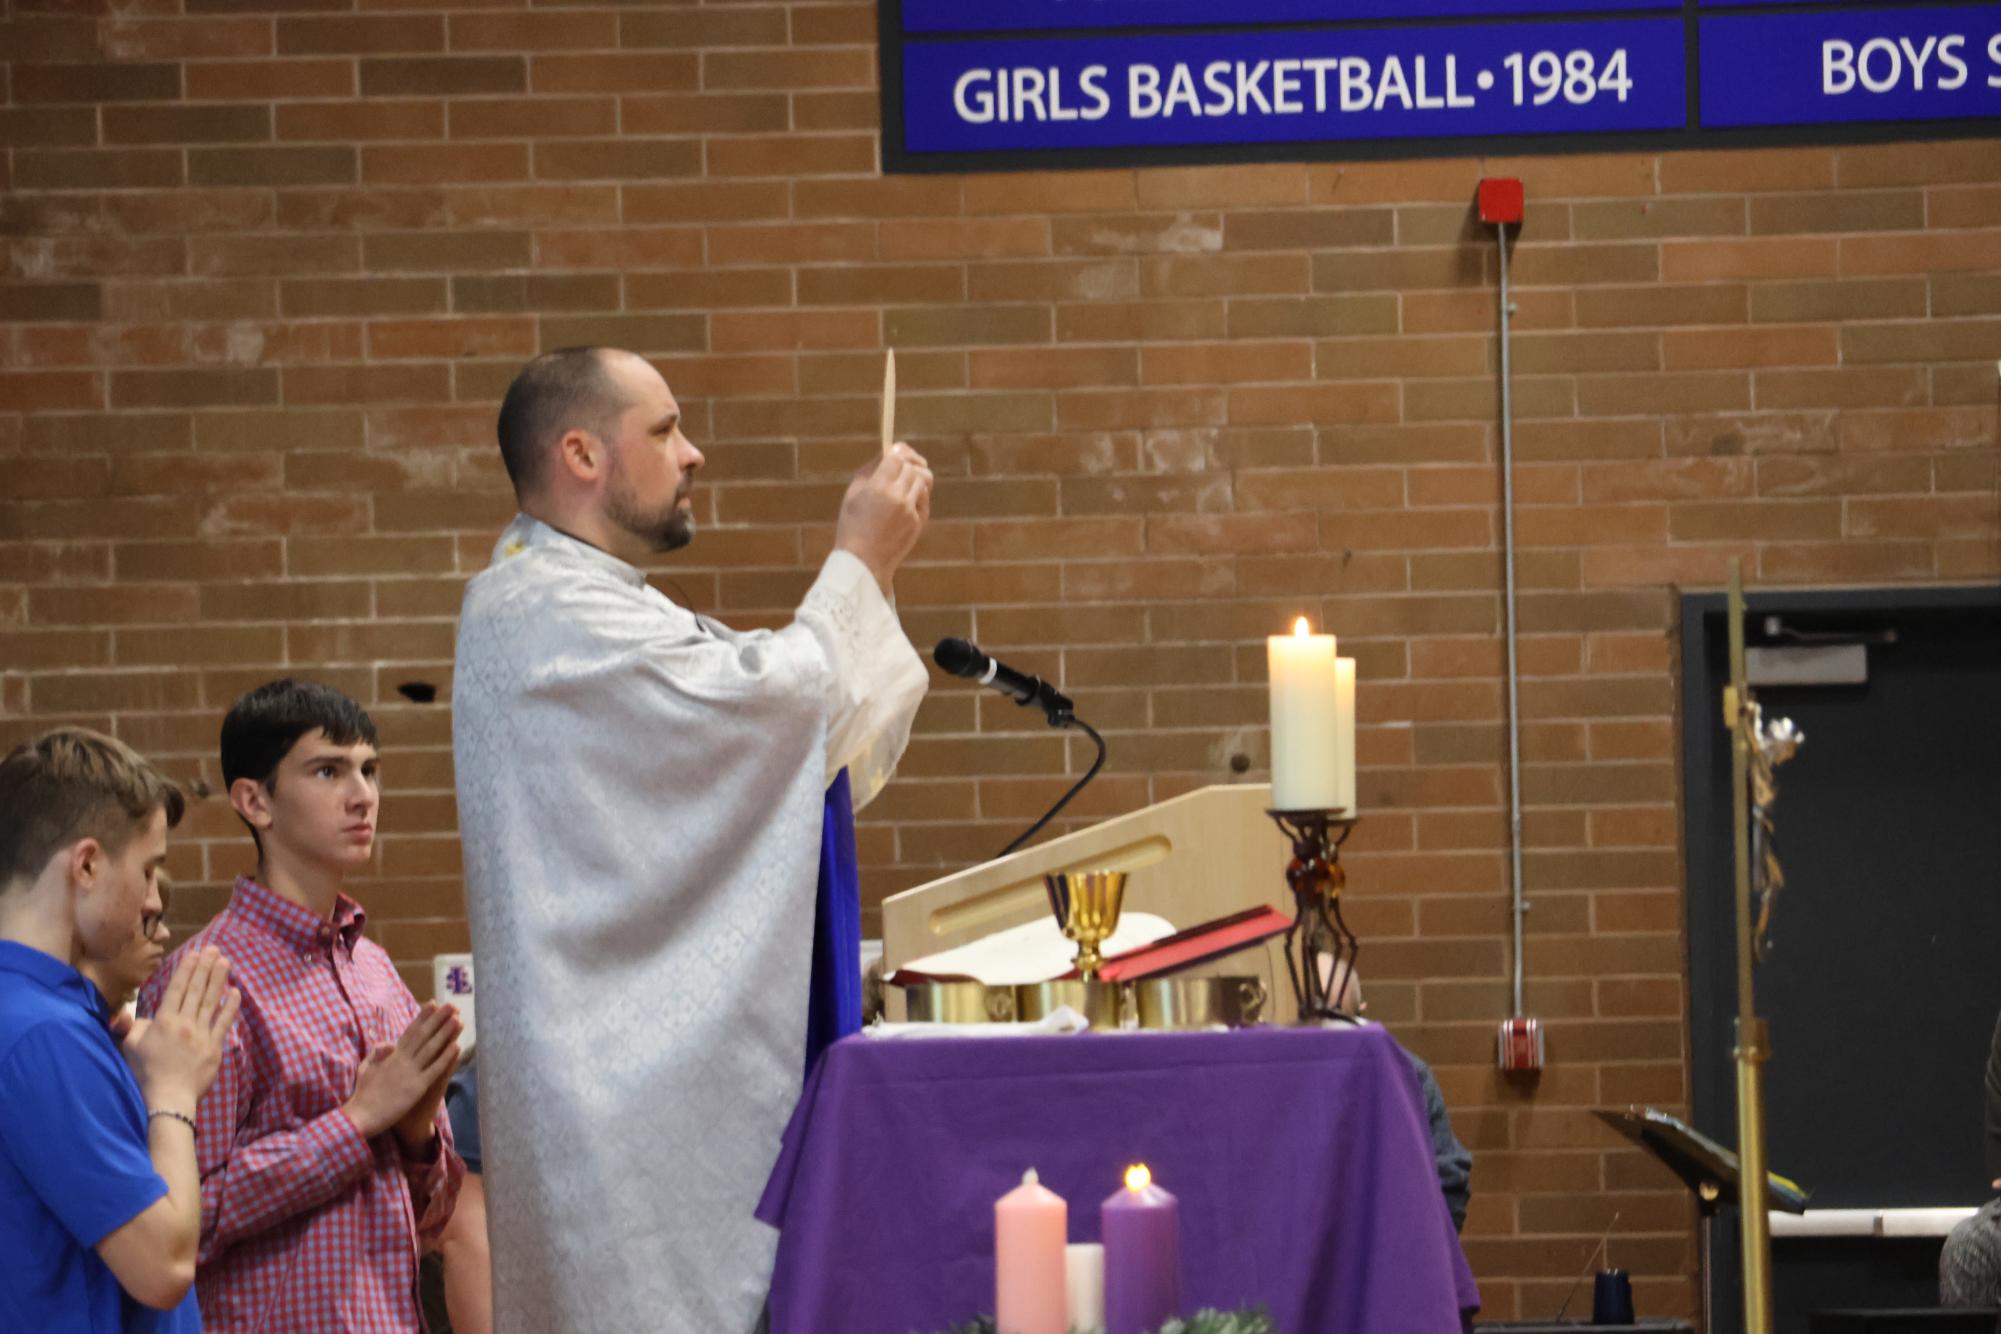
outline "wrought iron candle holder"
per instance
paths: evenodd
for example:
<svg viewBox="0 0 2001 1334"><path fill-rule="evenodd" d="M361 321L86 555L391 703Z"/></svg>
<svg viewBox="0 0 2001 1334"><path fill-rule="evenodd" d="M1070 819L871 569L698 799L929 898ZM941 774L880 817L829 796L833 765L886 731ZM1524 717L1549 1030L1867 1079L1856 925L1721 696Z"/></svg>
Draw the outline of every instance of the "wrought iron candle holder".
<svg viewBox="0 0 2001 1334"><path fill-rule="evenodd" d="M1295 919L1285 935L1286 961L1301 1020L1347 1019L1342 1005L1359 952L1359 940L1345 922L1340 903L1346 875L1339 863L1339 851L1358 819L1339 808L1290 811L1266 811L1291 842L1294 853L1285 874L1296 903ZM1324 975L1321 961L1331 961Z"/></svg>

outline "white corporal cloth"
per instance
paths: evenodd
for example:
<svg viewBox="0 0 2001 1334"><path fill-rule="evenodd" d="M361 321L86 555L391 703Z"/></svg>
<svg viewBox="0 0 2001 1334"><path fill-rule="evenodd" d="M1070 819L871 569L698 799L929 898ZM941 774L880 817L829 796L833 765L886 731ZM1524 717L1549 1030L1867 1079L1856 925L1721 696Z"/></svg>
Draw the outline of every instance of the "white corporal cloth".
<svg viewBox="0 0 2001 1334"><path fill-rule="evenodd" d="M628 563L522 515L501 535L490 566L467 585L458 633L452 732L471 927L482 995L479 1069L497 1330L510 1334L654 1331L740 1334L759 1320L777 1235L752 1217L802 1082L823 796L832 777L847 766L857 807L879 791L901 754L928 677L866 565L845 551L830 555L789 626L739 633L674 605Z"/></svg>

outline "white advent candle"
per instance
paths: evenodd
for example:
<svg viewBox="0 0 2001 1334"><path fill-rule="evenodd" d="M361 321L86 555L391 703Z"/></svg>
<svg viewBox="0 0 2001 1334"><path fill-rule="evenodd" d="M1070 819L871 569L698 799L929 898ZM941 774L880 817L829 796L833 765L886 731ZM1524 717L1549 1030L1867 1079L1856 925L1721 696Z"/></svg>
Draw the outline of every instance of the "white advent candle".
<svg viewBox="0 0 2001 1334"><path fill-rule="evenodd" d="M1309 633L1306 618L1297 619L1292 636L1268 636L1271 739L1272 806L1279 810L1306 810L1332 808L1343 804L1336 765L1336 636Z"/></svg>
<svg viewBox="0 0 2001 1334"><path fill-rule="evenodd" d="M1085 1332L1102 1329L1104 1322L1104 1250L1101 1243L1069 1244L1066 1249L1066 1284L1068 1296L1068 1321L1071 1330Z"/></svg>
<svg viewBox="0 0 2001 1334"><path fill-rule="evenodd" d="M1334 761L1336 777L1337 804L1345 808L1349 816L1356 815L1358 806L1356 776L1356 713L1355 709L1356 661L1351 658L1336 658L1335 685L1335 724Z"/></svg>

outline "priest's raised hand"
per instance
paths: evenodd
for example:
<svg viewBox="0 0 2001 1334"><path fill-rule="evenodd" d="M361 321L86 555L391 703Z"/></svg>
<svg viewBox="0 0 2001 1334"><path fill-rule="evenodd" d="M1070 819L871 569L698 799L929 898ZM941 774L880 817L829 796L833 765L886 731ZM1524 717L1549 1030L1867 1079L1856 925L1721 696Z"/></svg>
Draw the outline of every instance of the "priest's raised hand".
<svg viewBox="0 0 2001 1334"><path fill-rule="evenodd" d="M886 597L889 593L895 572L917 543L928 520L933 476L924 457L900 441L855 474L844 497L836 527L835 547L855 555L867 566Z"/></svg>

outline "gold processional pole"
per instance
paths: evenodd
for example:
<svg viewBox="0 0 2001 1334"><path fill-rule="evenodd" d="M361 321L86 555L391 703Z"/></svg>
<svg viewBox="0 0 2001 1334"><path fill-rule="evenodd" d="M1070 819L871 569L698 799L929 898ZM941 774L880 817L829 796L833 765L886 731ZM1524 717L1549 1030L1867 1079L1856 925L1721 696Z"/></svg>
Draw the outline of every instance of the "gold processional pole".
<svg viewBox="0 0 2001 1334"><path fill-rule="evenodd" d="M1724 724L1731 734L1738 1012L1735 1048L1739 1153L1739 1183L1746 1334L1771 1334L1770 1238L1765 1185L1767 1177L1764 1110L1760 1067L1770 1054L1765 1024L1756 1014L1754 1001L1749 782L1755 723L1746 674L1744 636L1745 611L1740 560L1730 560L1728 602L1730 682L1724 697Z"/></svg>
<svg viewBox="0 0 2001 1334"><path fill-rule="evenodd" d="M1742 1221L1745 1334L1770 1334L1772 1327L1770 1251L1765 1125L1760 1066L1771 1056L1766 1022L1756 1015L1753 982L1754 963L1765 957L1774 898L1784 883L1775 848L1773 814L1777 793L1774 769L1793 755L1805 738L1789 720L1776 720L1768 726L1748 686L1744 640L1745 612L1740 561L1734 558L1729 563L1728 617L1731 684L1725 690L1723 721L1732 738L1732 802L1735 862L1735 914L1739 1003L1735 1049L1739 1144L1739 1203Z"/></svg>

